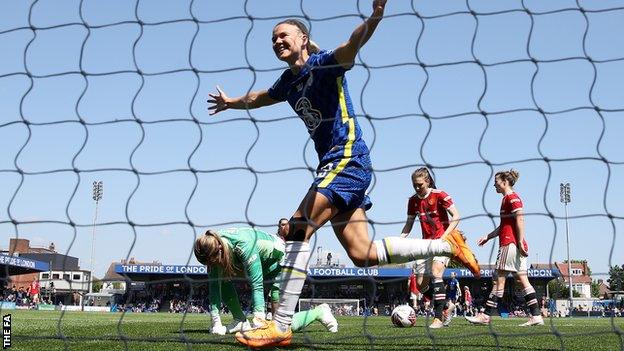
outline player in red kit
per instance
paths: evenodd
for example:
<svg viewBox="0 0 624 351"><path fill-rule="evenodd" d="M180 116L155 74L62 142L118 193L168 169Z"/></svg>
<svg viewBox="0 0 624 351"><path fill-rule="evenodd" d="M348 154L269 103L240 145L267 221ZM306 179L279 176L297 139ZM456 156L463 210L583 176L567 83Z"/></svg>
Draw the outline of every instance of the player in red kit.
<svg viewBox="0 0 624 351"><path fill-rule="evenodd" d="M495 176L495 181L494 185L497 192L503 195L500 212L501 220L500 225L493 231L487 235L480 238L477 243L481 246L491 239L499 236L499 248L496 265L496 274L492 289L487 301L485 312L473 317L467 317L468 321L474 324L489 324L491 315L498 315L498 302L502 300L507 274L512 273L515 279L522 284L525 302L531 313L531 318L520 326L544 325L544 321L541 315L535 291L528 279L527 273L528 263L528 245L525 239L525 234L523 210L523 203L513 187L519 177L519 172L513 170L498 172Z"/></svg>
<svg viewBox="0 0 624 351"><path fill-rule="evenodd" d="M40 285L37 279L30 283L29 290L29 296L30 294L32 301L36 304L40 303L39 302L40 290Z"/></svg>
<svg viewBox="0 0 624 351"><path fill-rule="evenodd" d="M460 215L452 200L451 196L442 190L436 188L434 181L427 168L422 167L416 170L411 176L413 186L416 192L408 201L407 219L402 231L401 237L407 237L413 228L414 221L418 218L421 225L423 239L439 239L457 230ZM420 290L424 295L428 289L433 288L433 298L435 317L429 328L437 329L449 324L451 317L444 318L444 310L447 305L445 285L443 279L443 273L449 261L448 257L437 256L418 260L416 264L417 281ZM431 277L433 277L433 284L429 288ZM454 308L453 304L448 304L448 308ZM448 313L445 315L452 316Z"/></svg>

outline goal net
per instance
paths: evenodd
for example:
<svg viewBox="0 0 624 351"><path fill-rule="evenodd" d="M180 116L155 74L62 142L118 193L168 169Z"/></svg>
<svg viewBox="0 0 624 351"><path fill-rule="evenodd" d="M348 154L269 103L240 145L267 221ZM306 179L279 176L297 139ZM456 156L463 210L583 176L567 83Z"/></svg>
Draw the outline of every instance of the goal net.
<svg viewBox="0 0 624 351"><path fill-rule="evenodd" d="M16 308L37 308L37 302L11 286L33 279L30 275L12 276L16 262L43 267L25 256L18 262L10 241L29 240L34 253L67 256L33 274L42 277L40 310L64 305L57 314L35 315L45 326L29 328L15 312L12 334L28 349L88 347L94 339L106 349L143 347L145 342L164 347L235 346L232 338L208 334L208 317L193 311L205 312L208 281L193 254L193 241L208 229L249 226L275 234L279 217L291 217L316 175L317 155L304 123L286 102L259 109L229 109L209 116L207 98L219 88L232 98L271 87L288 67L276 58L271 41L273 27L282 20L295 17L309 25L311 38L323 49L338 48L371 13L371 0L200 0L178 1L14 0L0 2L0 282L2 315ZM621 150L624 131L624 0L496 0L389 0L384 18L345 76L356 117L372 159L373 180L367 192L374 204L368 212L368 235L373 240L400 235L405 224L407 200L415 192L410 177L415 168L426 167L432 171L437 186L451 194L462 218L459 225L483 264L496 262L497 242L476 248L476 239L493 231L499 223L501 196L494 191L495 172L514 168L521 173L515 189L523 199L530 265L549 271L568 258L586 260L592 276L562 280L556 290L537 290L540 300L557 293L563 301L568 284L579 294L595 295L599 279L608 282L610 268L622 265L624 154ZM568 349L567 338L604 337L610 349L623 349L622 323L612 317L624 307L613 291L624 291L620 278L605 293L608 322L594 329L575 329L550 317L550 327L539 330L542 344L509 347ZM311 253L323 246L329 280L338 284L360 274L357 268L337 268L352 262L327 224L310 240ZM91 276L113 278L118 314L74 318L80 300L90 292ZM383 318L368 318L341 330L368 344L337 344L336 348L391 348L398 340L366 327ZM462 329L476 347L506 347L508 341L529 336L512 328L501 330L494 328ZM336 312L359 315L365 307L359 298L334 300L329 297L353 297L328 288L325 295L299 301L300 310L325 302ZM409 297L387 291L370 269L363 270L366 301L404 302ZM452 343L466 338L415 328L403 335L406 342ZM142 310L180 312L157 314L158 322L145 324L129 312ZM244 280L237 291L247 312L251 294ZM571 202L560 203L559 186L570 183ZM486 299L475 289L472 306L482 306ZM97 322L102 333L88 332L81 326ZM115 261L129 270L118 272L113 268ZM418 222L410 236L421 237ZM303 345L313 347L311 339L298 339Z"/></svg>
<svg viewBox="0 0 624 351"><path fill-rule="evenodd" d="M299 311L303 311L310 310L322 304L327 304L331 309L334 315L339 316L359 316L362 312L360 303L364 303L365 299L331 299L317 298L319 299L311 298L300 298L298 303Z"/></svg>

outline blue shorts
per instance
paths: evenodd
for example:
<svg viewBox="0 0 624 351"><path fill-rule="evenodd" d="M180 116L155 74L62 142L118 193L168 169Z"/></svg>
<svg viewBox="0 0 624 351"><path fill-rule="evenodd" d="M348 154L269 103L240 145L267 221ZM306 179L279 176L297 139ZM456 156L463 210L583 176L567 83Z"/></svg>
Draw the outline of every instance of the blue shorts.
<svg viewBox="0 0 624 351"><path fill-rule="evenodd" d="M320 163L316 171L316 176L311 188L327 197L331 203L335 206L342 212L360 208L367 210L372 207L372 203L366 193L367 188L370 184L372 176L372 167L369 154L355 156L348 158L340 158Z"/></svg>

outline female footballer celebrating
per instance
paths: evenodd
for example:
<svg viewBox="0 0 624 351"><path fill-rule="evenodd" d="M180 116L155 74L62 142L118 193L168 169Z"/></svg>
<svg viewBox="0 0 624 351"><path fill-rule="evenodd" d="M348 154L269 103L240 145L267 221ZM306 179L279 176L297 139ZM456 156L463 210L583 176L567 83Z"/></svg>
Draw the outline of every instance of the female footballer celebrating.
<svg viewBox="0 0 624 351"><path fill-rule="evenodd" d="M486 311L474 317L465 318L473 324L489 324L491 315L498 315L498 302L502 300L507 274L512 273L515 279L521 283L523 287L525 303L530 310L531 318L520 326L544 325L536 297L535 291L528 279L527 273L528 263L528 245L525 239L525 234L523 210L523 204L520 198L513 188L519 177L519 173L512 169L508 171L496 172L494 185L497 192L503 195L500 212L501 220L500 225L489 234L478 239L478 245L482 246L491 239L499 236L499 249L496 264L496 277L486 304Z"/></svg>
<svg viewBox="0 0 624 351"><path fill-rule="evenodd" d="M309 31L302 22L292 19L282 21L274 27L272 36L273 50L278 59L287 63L288 67L270 89L251 92L236 98L228 98L220 88L216 94L210 94L209 109L214 114L227 109L251 109L287 101L304 122L315 145L319 160L314 182L290 220L283 267L280 303L273 320L264 327L235 335L238 341L248 346L258 348L289 344L291 339L290 324L305 281L310 252L309 239L318 228L331 221L335 234L356 266L367 266L406 262L434 255L456 255L459 261L478 274L478 264L461 236L450 236L445 240L430 241L395 237L371 242L368 236L368 222L365 212L372 205L366 193L372 177L372 168L368 148L364 142L348 91L345 74L353 65L358 51L371 37L384 14L386 0L373 0L373 14L355 29L348 40L333 50L322 50L310 40Z"/></svg>

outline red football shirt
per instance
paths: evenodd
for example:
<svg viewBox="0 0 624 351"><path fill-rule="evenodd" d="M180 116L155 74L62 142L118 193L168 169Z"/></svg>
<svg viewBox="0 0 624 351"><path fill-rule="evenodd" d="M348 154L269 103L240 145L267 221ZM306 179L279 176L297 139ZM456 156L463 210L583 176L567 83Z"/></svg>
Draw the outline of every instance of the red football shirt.
<svg viewBox="0 0 624 351"><path fill-rule="evenodd" d="M29 292L31 296L33 296L37 294L39 294L40 286L38 282L39 281L34 281L30 283L30 288Z"/></svg>
<svg viewBox="0 0 624 351"><path fill-rule="evenodd" d="M422 230L422 235L424 239L437 239L441 237L446 229L449 225L449 218L447 210L454 205L452 198L444 191L436 189L432 189L426 197L421 198L416 194L411 197L408 201L408 208L407 212L408 216L417 216L420 222Z"/></svg>
<svg viewBox="0 0 624 351"><path fill-rule="evenodd" d="M523 210L523 204L517 193L513 192L514 193L508 194L503 197L500 211L501 221L499 233L499 242L500 246L505 246L514 243L517 247L516 234L517 229L516 226L516 218L514 214L519 211ZM528 245L525 239L523 242L523 246L528 252Z"/></svg>

